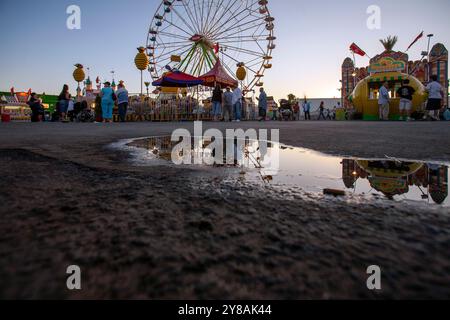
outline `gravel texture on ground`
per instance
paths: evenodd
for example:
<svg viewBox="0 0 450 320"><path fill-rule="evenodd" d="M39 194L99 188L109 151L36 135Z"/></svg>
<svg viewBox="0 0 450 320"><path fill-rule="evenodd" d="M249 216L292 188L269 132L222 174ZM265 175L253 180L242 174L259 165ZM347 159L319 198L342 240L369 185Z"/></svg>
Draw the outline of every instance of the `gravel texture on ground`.
<svg viewBox="0 0 450 320"><path fill-rule="evenodd" d="M450 298L450 212L447 208L377 200L370 202L356 196L341 198L304 193L294 188L281 193L275 188L225 180L213 174L201 175L195 170L172 167L132 167L125 152L114 152L105 146L120 139L169 134L177 127L193 128L191 124L141 124L120 125L24 124L0 125L0 258L0 298L45 299L296 299ZM281 128L281 142L335 154L366 157L391 156L405 158L450 161L449 127L447 123L317 123L232 124L226 127L252 127ZM66 267L78 264L82 270L82 291L71 292L66 289ZM366 288L366 268L378 264L382 270L382 291L372 292Z"/></svg>

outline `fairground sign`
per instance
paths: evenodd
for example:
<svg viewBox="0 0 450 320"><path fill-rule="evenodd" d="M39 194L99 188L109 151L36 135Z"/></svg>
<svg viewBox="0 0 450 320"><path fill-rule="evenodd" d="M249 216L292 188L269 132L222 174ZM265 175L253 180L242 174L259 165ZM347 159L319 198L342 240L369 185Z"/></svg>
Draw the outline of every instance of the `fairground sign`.
<svg viewBox="0 0 450 320"><path fill-rule="evenodd" d="M372 63L369 67L369 73L372 74L390 72L402 72L407 69L406 68L406 64L404 61L396 60L392 58L388 57L384 57L377 61L378 62Z"/></svg>

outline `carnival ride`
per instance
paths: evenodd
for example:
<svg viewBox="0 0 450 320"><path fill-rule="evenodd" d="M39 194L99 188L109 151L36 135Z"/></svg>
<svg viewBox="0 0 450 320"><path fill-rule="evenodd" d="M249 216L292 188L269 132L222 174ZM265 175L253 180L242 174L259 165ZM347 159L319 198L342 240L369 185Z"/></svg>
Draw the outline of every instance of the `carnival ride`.
<svg viewBox="0 0 450 320"><path fill-rule="evenodd" d="M171 0L164 0L158 7L152 19L149 29L146 49L149 60L148 70L153 80L157 81L167 72L175 69L195 77L208 76L212 70L222 68L236 82L240 80L244 94L251 92L254 88L263 86L264 72L272 67L272 52L275 48L274 19L270 14L267 0ZM209 91L205 86L199 90Z"/></svg>

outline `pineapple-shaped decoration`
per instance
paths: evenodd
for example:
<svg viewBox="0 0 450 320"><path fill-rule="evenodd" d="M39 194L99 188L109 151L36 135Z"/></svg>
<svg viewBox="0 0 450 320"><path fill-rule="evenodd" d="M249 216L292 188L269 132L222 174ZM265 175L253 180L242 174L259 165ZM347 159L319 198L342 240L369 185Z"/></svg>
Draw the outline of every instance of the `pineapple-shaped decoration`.
<svg viewBox="0 0 450 320"><path fill-rule="evenodd" d="M142 46L137 49L139 51L135 58L135 64L137 68L137 69L141 71L141 96L143 96L143 71L147 69L149 65L149 58L144 47L143 48Z"/></svg>
<svg viewBox="0 0 450 320"><path fill-rule="evenodd" d="M76 64L75 66L76 68L74 72L73 73L73 77L78 83L84 81L86 76L83 67L84 69L83 65L79 64Z"/></svg>
<svg viewBox="0 0 450 320"><path fill-rule="evenodd" d="M147 69L149 65L149 59L145 51L145 48L143 47L139 47L137 50L139 51L135 58L135 64L138 70L142 71Z"/></svg>
<svg viewBox="0 0 450 320"><path fill-rule="evenodd" d="M238 68L236 72L236 76L238 80L243 81L244 81L247 75L247 74L244 63L239 63L238 66Z"/></svg>
<svg viewBox="0 0 450 320"><path fill-rule="evenodd" d="M84 69L83 65L79 64L76 64L75 66L76 68L73 73L73 77L78 83L77 92L77 96L81 96L82 91L80 87L80 83L84 81L86 76L83 67Z"/></svg>

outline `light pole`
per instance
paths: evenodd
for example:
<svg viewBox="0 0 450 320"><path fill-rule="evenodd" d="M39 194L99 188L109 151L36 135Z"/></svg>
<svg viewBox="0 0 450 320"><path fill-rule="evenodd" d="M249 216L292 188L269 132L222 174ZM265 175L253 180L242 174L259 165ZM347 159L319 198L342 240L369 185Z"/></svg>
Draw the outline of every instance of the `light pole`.
<svg viewBox="0 0 450 320"><path fill-rule="evenodd" d="M147 96L148 98L149 96L149 87L151 83L149 82L144 82L145 86L146 86Z"/></svg>
<svg viewBox="0 0 450 320"><path fill-rule="evenodd" d="M428 39L428 45L427 49L428 61L428 82L430 81L432 69L431 70L430 55L430 50L431 38L435 35L433 34L429 34L427 35Z"/></svg>

